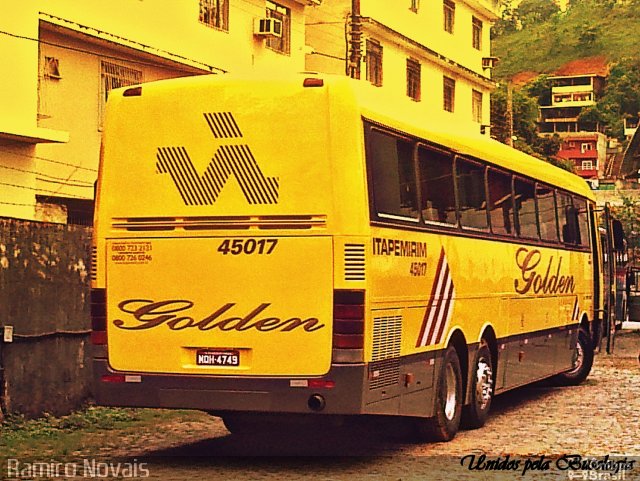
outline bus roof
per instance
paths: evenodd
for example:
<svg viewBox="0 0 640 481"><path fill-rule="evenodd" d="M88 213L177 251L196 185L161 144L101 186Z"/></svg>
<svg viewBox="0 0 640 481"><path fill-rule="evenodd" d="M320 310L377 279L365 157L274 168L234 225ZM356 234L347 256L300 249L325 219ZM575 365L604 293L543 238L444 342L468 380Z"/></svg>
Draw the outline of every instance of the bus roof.
<svg viewBox="0 0 640 481"><path fill-rule="evenodd" d="M419 108L409 97L391 96L381 89L362 82L353 81L363 117L387 126L409 135L424 139L447 148L453 151L480 159L515 172L567 190L595 201L594 195L584 179L568 171L506 145L478 132L476 135L468 132L457 132L452 129L443 130L444 122L438 122L433 119L425 119L424 110Z"/></svg>
<svg viewBox="0 0 640 481"><path fill-rule="evenodd" d="M151 83L150 88L171 89L181 85L195 85L213 82L236 82L257 83L282 82L282 88L289 82L301 83L306 77L323 78L323 84L331 89L331 95L338 95L346 103L357 104L361 115L368 120L379 123L403 133L440 145L452 151L481 159L489 163L567 190L594 201L595 197L585 180L574 174L508 146L479 133L455 131L451 128L444 130L443 125L455 125L446 117L447 113L434 114L432 118L426 118L423 109L407 96L394 95L383 89L373 86L367 82L354 80L344 76L303 72L299 74L230 74L198 76Z"/></svg>

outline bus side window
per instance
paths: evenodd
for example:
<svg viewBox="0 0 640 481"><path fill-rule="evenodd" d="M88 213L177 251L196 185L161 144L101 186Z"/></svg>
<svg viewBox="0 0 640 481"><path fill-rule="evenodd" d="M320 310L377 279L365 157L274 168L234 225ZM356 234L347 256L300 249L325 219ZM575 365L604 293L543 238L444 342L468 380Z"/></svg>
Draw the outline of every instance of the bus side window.
<svg viewBox="0 0 640 481"><path fill-rule="evenodd" d="M537 184L536 189L538 212L538 217L541 239L547 241L558 243L558 229L556 217L556 209L555 194L554 190L541 184Z"/></svg>
<svg viewBox="0 0 640 481"><path fill-rule="evenodd" d="M418 157L420 177L421 206L423 218L427 222L435 222L457 225L454 188L453 167L453 157L449 154L425 147L421 145L418 149Z"/></svg>
<svg viewBox="0 0 640 481"><path fill-rule="evenodd" d="M511 175L490 168L488 174L489 200L489 209L491 221L491 229L494 234L513 235L513 200L511 186Z"/></svg>
<svg viewBox="0 0 640 481"><path fill-rule="evenodd" d="M538 239L538 232L536 211L535 198L535 188L533 182L522 179L516 178L514 184L517 221L517 232L520 237L532 239Z"/></svg>
<svg viewBox="0 0 640 481"><path fill-rule="evenodd" d="M585 247L589 247L590 244L588 218L587 204L585 200L575 197L573 199L573 204L576 208L577 212L577 218L579 234L579 242L581 246Z"/></svg>
<svg viewBox="0 0 640 481"><path fill-rule="evenodd" d="M456 161L456 179L458 191L458 201L460 216L460 222L462 226L474 229L489 230L487 212L487 208L485 184L485 167L477 163L468 161L458 158Z"/></svg>
<svg viewBox="0 0 640 481"><path fill-rule="evenodd" d="M566 244L579 244L580 238L579 240L580 232L578 226L577 210L573 206L571 197L567 194L563 193L558 193L558 216L562 242Z"/></svg>
<svg viewBox="0 0 640 481"><path fill-rule="evenodd" d="M373 178L373 187L374 201L376 213L382 217L386 214L418 220L415 172L413 161L413 144L407 140L372 129L369 132L367 155Z"/></svg>

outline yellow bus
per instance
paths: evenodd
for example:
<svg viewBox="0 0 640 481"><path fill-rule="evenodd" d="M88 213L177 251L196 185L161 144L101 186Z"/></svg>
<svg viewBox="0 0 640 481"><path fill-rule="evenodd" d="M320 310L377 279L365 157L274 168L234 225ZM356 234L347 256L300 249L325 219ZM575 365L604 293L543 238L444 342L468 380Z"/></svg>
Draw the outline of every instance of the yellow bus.
<svg viewBox="0 0 640 481"><path fill-rule="evenodd" d="M96 400L103 405L199 409L221 417L231 432L255 429L289 420L342 420L357 415L399 416L410 422L419 438L451 440L461 425L479 427L485 424L494 395L549 376L565 384L580 383L589 373L593 360L595 332L601 332L603 288L594 198L586 183L576 176L482 136L463 136L428 125L409 100L389 99L377 89L343 77L303 74L284 78L254 79L223 75L163 81L112 91L108 104L97 187L91 299Z"/></svg>

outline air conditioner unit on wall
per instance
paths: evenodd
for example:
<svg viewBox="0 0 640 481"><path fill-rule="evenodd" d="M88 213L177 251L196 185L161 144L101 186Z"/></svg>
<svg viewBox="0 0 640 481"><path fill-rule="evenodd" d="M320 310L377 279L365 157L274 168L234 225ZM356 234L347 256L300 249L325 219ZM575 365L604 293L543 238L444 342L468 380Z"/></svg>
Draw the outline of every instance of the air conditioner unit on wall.
<svg viewBox="0 0 640 481"><path fill-rule="evenodd" d="M254 25L254 35L266 36L281 37L282 35L282 21L274 18L256 18Z"/></svg>
<svg viewBox="0 0 640 481"><path fill-rule="evenodd" d="M495 67L499 61L498 57L483 57L482 60L482 68L485 69L491 69Z"/></svg>

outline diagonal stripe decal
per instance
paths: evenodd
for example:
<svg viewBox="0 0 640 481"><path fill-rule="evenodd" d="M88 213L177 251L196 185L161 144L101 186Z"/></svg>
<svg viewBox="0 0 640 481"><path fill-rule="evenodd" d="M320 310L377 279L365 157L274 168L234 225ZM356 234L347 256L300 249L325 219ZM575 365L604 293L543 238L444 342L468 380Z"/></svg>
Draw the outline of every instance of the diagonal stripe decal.
<svg viewBox="0 0 640 481"><path fill-rule="evenodd" d="M169 174L181 197L186 205L213 205L216 201L230 177L234 177L249 204L277 204L279 196L279 178L265 176L257 162L248 144L220 145L202 176L197 172L185 147L159 147L157 153L156 173L161 174ZM243 139L243 134L233 116L230 112L204 113L204 118L215 139Z"/></svg>
<svg viewBox="0 0 640 481"><path fill-rule="evenodd" d="M577 295L574 304L571 320L573 321L577 321L578 320L579 312L578 298Z"/></svg>
<svg viewBox="0 0 640 481"><path fill-rule="evenodd" d="M448 325L453 311L455 300L455 288L444 249L442 247L437 266L429 302L424 317L417 342L416 347L423 347L440 343Z"/></svg>

